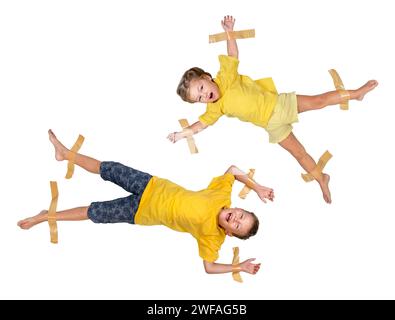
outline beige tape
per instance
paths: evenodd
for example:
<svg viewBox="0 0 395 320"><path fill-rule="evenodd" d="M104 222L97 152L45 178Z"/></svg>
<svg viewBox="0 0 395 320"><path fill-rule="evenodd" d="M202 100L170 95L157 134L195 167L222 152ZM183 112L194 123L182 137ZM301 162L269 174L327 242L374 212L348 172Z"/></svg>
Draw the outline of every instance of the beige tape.
<svg viewBox="0 0 395 320"><path fill-rule="evenodd" d="M191 154L194 154L198 153L198 150L195 144L194 137L193 139L193 134L192 130L188 129L184 129L190 126L187 120L185 119L180 119L179 122L182 128L183 128L183 132L186 132L187 134L186 138Z"/></svg>
<svg viewBox="0 0 395 320"><path fill-rule="evenodd" d="M68 161L68 167L67 172L65 177L66 179L70 179L73 175L74 171L74 164L76 153L78 152L82 145L84 141L84 137L81 135L79 135L78 138L70 150L70 158Z"/></svg>
<svg viewBox="0 0 395 320"><path fill-rule="evenodd" d="M210 35L209 36L209 43L211 43L228 40L236 39L240 39L251 38L255 37L255 29L247 29L249 30L231 31L226 32Z"/></svg>
<svg viewBox="0 0 395 320"><path fill-rule="evenodd" d="M341 97L341 101L340 106L341 110L348 110L349 108L349 104L350 96L349 91L345 89L344 85L339 75L335 69L330 69L329 72L333 80L335 88L337 90Z"/></svg>
<svg viewBox="0 0 395 320"><path fill-rule="evenodd" d="M332 153L331 155L329 151L326 151L320 158L316 167L309 173L305 174L301 174L302 177L305 182L309 182L320 178L323 170L328 161L332 158Z"/></svg>
<svg viewBox="0 0 395 320"><path fill-rule="evenodd" d="M243 282L243 281L240 274L241 268L239 265L239 249L238 247L234 247L233 250L233 255L232 266L233 264L232 271L232 276L235 281L239 282Z"/></svg>
<svg viewBox="0 0 395 320"><path fill-rule="evenodd" d="M50 181L51 195L52 197L50 205L48 212L48 220L50 231L50 241L55 244L58 243L58 234L56 218L56 211L58 199L58 191L57 182L55 181Z"/></svg>
<svg viewBox="0 0 395 320"><path fill-rule="evenodd" d="M247 175L248 176L248 180L246 184L242 189L239 194L239 196L241 199L245 199L248 194L251 190L251 188L254 184L255 183L252 179L255 173L255 169L249 169L249 171Z"/></svg>

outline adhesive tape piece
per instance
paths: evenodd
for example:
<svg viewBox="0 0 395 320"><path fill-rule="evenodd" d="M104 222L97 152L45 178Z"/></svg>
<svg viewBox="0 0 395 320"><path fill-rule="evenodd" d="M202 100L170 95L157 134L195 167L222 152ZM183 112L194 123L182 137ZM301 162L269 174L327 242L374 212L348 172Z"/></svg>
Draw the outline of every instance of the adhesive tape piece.
<svg viewBox="0 0 395 320"><path fill-rule="evenodd" d="M65 177L66 179L70 179L73 175L74 171L74 165L76 153L78 152L82 145L84 141L84 137L81 135L79 135L78 138L70 150L70 158L68 161L68 167L67 172Z"/></svg>
<svg viewBox="0 0 395 320"><path fill-rule="evenodd" d="M210 35L209 36L209 43L213 43L227 40L240 39L251 38L255 37L255 29L246 29L248 30L233 31L229 31L221 33Z"/></svg>
<svg viewBox="0 0 395 320"><path fill-rule="evenodd" d="M325 151L325 152L320 158L318 162L316 167L309 173L305 174L301 174L302 177L305 182L309 182L314 180L320 178L322 174L322 172L328 161L332 158L332 153L331 155L329 151Z"/></svg>
<svg viewBox="0 0 395 320"><path fill-rule="evenodd" d="M193 132L190 130L184 128L190 127L189 126L189 124L187 120L185 119L180 119L179 122L181 126L183 129L183 131L187 133L186 139L187 139L188 146L191 153L191 154L195 154L198 153L198 149L197 149L193 136Z"/></svg>
<svg viewBox="0 0 395 320"><path fill-rule="evenodd" d="M350 100L350 96L349 92L345 89L343 82L339 75L335 69L330 69L329 72L332 78L336 89L339 93L341 97L340 109L344 110L348 110L349 109L349 105L348 101Z"/></svg>
<svg viewBox="0 0 395 320"><path fill-rule="evenodd" d="M234 247L233 250L233 255L232 266L233 264L234 268L232 268L232 276L235 281L239 282L243 282L243 281L240 274L240 267L236 266L239 264L239 249L238 247Z"/></svg>
<svg viewBox="0 0 395 320"><path fill-rule="evenodd" d="M58 191L57 182L55 181L50 181L51 195L52 198L48 212L48 220L50 231L50 241L55 244L58 243L58 234L56 218L56 211L58 199Z"/></svg>
<svg viewBox="0 0 395 320"><path fill-rule="evenodd" d="M251 188L246 184L242 189L239 194L239 196L241 199L245 199L248 194L251 190ZM248 181L248 182L252 183L250 182L254 183L252 179L255 173L255 169L249 169L249 173L247 175L249 180Z"/></svg>

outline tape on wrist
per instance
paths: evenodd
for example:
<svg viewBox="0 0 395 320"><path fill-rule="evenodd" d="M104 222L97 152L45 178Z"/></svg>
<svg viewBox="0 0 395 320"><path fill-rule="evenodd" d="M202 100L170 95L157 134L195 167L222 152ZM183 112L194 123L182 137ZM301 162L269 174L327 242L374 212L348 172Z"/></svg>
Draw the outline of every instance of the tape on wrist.
<svg viewBox="0 0 395 320"><path fill-rule="evenodd" d="M241 199L245 199L248 194L251 190L255 183L252 179L255 173L255 169L249 169L249 171L247 175L248 177L248 179L245 185L242 189L239 194L239 196Z"/></svg>
<svg viewBox="0 0 395 320"><path fill-rule="evenodd" d="M235 31L230 31L209 35L209 43L213 43L217 42L224 41L239 39L251 38L255 37L255 29L249 29L245 30Z"/></svg>
<svg viewBox="0 0 395 320"><path fill-rule="evenodd" d="M238 247L234 247L233 250L232 270L232 276L235 281L239 282L243 282L242 278L240 274L241 268L239 265L239 249Z"/></svg>
<svg viewBox="0 0 395 320"><path fill-rule="evenodd" d="M185 128L189 127L189 125L188 121L185 119L182 119L178 120L184 132L187 134L186 137L189 149L192 155L198 153L198 150L195 143L192 130L188 129Z"/></svg>

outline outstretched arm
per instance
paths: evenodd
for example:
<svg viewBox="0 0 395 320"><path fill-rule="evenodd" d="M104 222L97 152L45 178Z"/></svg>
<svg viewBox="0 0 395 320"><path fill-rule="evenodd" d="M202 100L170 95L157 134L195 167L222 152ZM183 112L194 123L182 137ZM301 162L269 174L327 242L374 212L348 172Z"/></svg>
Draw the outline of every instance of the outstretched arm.
<svg viewBox="0 0 395 320"><path fill-rule="evenodd" d="M210 262L203 260L204 267L206 272L209 274L217 274L233 272L244 272L255 275L258 271L259 271L261 263L255 264L251 262L255 260L255 258L251 258L253 259L248 259L243 262L236 265L228 264L223 264L212 262Z"/></svg>
<svg viewBox="0 0 395 320"><path fill-rule="evenodd" d="M274 192L272 188L269 188L261 185L252 179L248 177L248 175L237 167L238 166L231 165L226 172L231 174L234 175L235 179L243 183L256 192L259 197L262 201L266 203L265 199L269 199L271 201L275 200L274 199Z"/></svg>
<svg viewBox="0 0 395 320"><path fill-rule="evenodd" d="M238 48L237 43L235 39L228 39L227 42L227 48L228 56L232 56L233 57L238 58ZM224 20L221 21L221 24L225 32L233 31L234 24L235 22L235 18L232 17L234 16L226 16L225 15Z"/></svg>
<svg viewBox="0 0 395 320"><path fill-rule="evenodd" d="M184 131L170 133L167 138L172 142L174 143L181 139L185 138L192 133L192 135L196 134L202 131L208 127L208 126L204 124L200 121L198 121L187 127L183 130Z"/></svg>

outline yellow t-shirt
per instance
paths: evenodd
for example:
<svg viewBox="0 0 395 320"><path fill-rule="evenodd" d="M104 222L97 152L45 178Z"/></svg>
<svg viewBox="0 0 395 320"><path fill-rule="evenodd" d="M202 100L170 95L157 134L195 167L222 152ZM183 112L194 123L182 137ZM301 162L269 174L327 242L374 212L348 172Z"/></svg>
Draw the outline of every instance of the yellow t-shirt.
<svg viewBox="0 0 395 320"><path fill-rule="evenodd" d="M219 55L220 69L214 81L218 86L222 97L214 103L208 103L206 112L198 118L204 125L212 125L224 114L230 117L236 117L242 121L251 122L256 125L265 128L271 116L276 103L278 94L274 83L271 78L265 78L254 81L250 77L238 74L238 68L239 60L235 57Z"/></svg>
<svg viewBox="0 0 395 320"><path fill-rule="evenodd" d="M209 262L215 261L218 257L218 252L225 238L225 232L218 224L218 215L221 209L225 207L230 207L232 186L235 178L232 174L226 174L213 179L207 188L199 191L190 191L168 180L156 177L151 178L142 196L139 207L135 216L135 223L143 225L164 225L174 230L182 232L188 232L197 240L199 249L199 254L201 258Z"/></svg>

